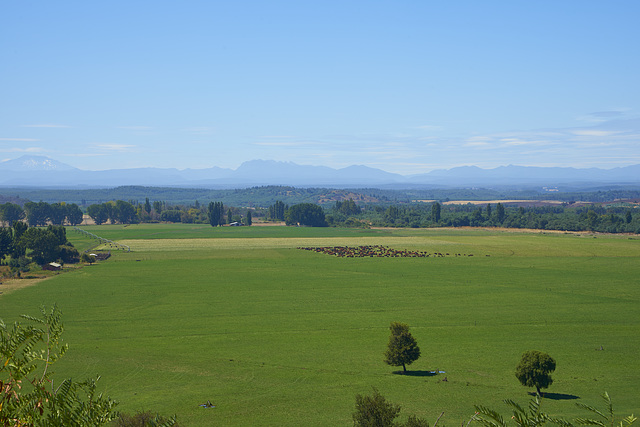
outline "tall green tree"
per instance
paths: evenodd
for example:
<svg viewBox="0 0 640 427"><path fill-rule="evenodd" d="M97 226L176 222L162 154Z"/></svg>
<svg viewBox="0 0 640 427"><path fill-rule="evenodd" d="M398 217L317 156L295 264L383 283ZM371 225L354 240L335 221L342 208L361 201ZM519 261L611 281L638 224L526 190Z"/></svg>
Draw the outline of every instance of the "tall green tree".
<svg viewBox="0 0 640 427"><path fill-rule="evenodd" d="M354 202L352 198L348 200L344 201L336 201L334 209L339 212L345 215L356 215L362 212L359 206Z"/></svg>
<svg viewBox="0 0 640 427"><path fill-rule="evenodd" d="M25 203L24 208L26 215L27 222L31 226L44 226L50 218L51 214L51 207L48 203L40 201L42 202L29 202Z"/></svg>
<svg viewBox="0 0 640 427"><path fill-rule="evenodd" d="M286 206L285 206L284 202L278 200L272 205L268 209L268 215L270 219L284 221L285 219Z"/></svg>
<svg viewBox="0 0 640 427"><path fill-rule="evenodd" d="M247 226L251 226L252 224L252 214L251 210L248 210L246 216L246 224Z"/></svg>
<svg viewBox="0 0 640 427"><path fill-rule="evenodd" d="M290 207L285 214L285 221L287 225L295 225L297 224L305 226L318 227L324 227L328 226L324 212L320 206L312 203L301 203Z"/></svg>
<svg viewBox="0 0 640 427"><path fill-rule="evenodd" d="M79 206L76 203L66 204L66 218L68 223L73 226L77 225L82 223L83 219L83 213Z"/></svg>
<svg viewBox="0 0 640 427"><path fill-rule="evenodd" d="M59 203L54 203L50 205L49 214L49 218L52 224L57 225L63 225L65 220L67 211L66 208L66 204L63 202Z"/></svg>
<svg viewBox="0 0 640 427"><path fill-rule="evenodd" d="M385 355L385 363L394 366L402 366L405 373L407 371L406 366L412 363L420 357L421 352L415 339L409 331L409 325L398 322L392 322L390 326L391 333Z"/></svg>
<svg viewBox="0 0 640 427"><path fill-rule="evenodd" d="M100 225L106 222L109 218L108 211L105 204L93 204L87 207L87 214L92 218L96 225Z"/></svg>
<svg viewBox="0 0 640 427"><path fill-rule="evenodd" d="M114 210L116 220L122 224L130 224L136 222L136 210L134 206L130 203L122 200L116 200Z"/></svg>
<svg viewBox="0 0 640 427"><path fill-rule="evenodd" d="M55 261L59 258L59 241L58 236L51 231L43 228L30 227L22 236L21 238L24 243L26 248L31 250L29 255L37 264L42 265Z"/></svg>
<svg viewBox="0 0 640 427"><path fill-rule="evenodd" d="M22 237L28 228L27 224L21 221L16 221L18 222L14 222L12 229L13 238L13 242L11 250L11 256L14 260L26 255L26 248L25 244L22 239Z"/></svg>
<svg viewBox="0 0 640 427"><path fill-rule="evenodd" d="M0 227L0 261L4 259L7 256L11 254L13 246L13 236L11 228Z"/></svg>
<svg viewBox="0 0 640 427"><path fill-rule="evenodd" d="M501 203L497 203L496 206L496 218L498 223L501 224L503 223L506 217L505 209L503 205Z"/></svg>
<svg viewBox="0 0 640 427"><path fill-rule="evenodd" d="M161 201L154 201L153 204L153 209L157 215L160 215L163 209L163 202Z"/></svg>
<svg viewBox="0 0 640 427"><path fill-rule="evenodd" d="M21 206L13 203L8 202L0 205L0 222L7 223L11 227L14 222L22 220L25 216L25 212Z"/></svg>
<svg viewBox="0 0 640 427"><path fill-rule="evenodd" d="M522 384L527 387L536 387L537 393L541 394L541 388L548 388L553 382L550 374L556 369L556 362L552 357L545 353L535 350L531 350L525 352L516 368L515 375Z"/></svg>
<svg viewBox="0 0 640 427"><path fill-rule="evenodd" d="M145 200L144 209L147 214L150 214L151 212L151 206L148 196Z"/></svg>
<svg viewBox="0 0 640 427"><path fill-rule="evenodd" d="M210 202L208 206L208 210L209 222L211 226L216 227L222 225L224 222L224 209L223 202Z"/></svg>
<svg viewBox="0 0 640 427"><path fill-rule="evenodd" d="M441 217L441 205L437 202L435 202L432 206L431 217L432 221L436 223L440 221Z"/></svg>

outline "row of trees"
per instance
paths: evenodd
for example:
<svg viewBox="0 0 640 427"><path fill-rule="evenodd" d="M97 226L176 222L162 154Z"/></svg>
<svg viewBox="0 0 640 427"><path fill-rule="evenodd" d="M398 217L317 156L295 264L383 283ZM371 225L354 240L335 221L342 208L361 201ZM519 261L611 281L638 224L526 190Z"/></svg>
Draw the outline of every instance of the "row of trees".
<svg viewBox="0 0 640 427"><path fill-rule="evenodd" d="M300 203L290 207L279 201L265 209L249 209L245 212L219 201L202 206L197 200L193 205L181 205L173 206L161 201L152 202L147 198L144 203L118 200L87 206L87 213L96 224L117 223L158 222L209 223L216 226L236 222L250 225L255 217L276 221L284 221L289 225L365 227L371 226L410 227L489 227L524 228L570 231L589 231L615 233L640 233L640 210L629 206L606 206L573 207L569 205L530 207L507 206L501 203L481 205L443 205L439 203L402 205L370 205L358 206L352 199L336 202L332 207L324 209L319 205L312 203ZM16 204L8 203L0 205L0 220L4 226L25 219L29 225L64 224L75 225L82 223L82 210L75 204L37 202L26 202L23 208Z"/></svg>
<svg viewBox="0 0 640 427"><path fill-rule="evenodd" d="M569 205L530 207L507 206L501 203L482 205L443 205L439 203L425 204L380 206L376 205L366 205L362 208L349 214L344 214L344 203L338 203L329 210L326 218L330 226L343 226L360 227L367 226L410 227L414 228L429 227L491 227L524 228L570 231L589 231L613 233L640 233L640 210L630 206L608 206L594 205L587 207L573 207Z"/></svg>
<svg viewBox="0 0 640 427"><path fill-rule="evenodd" d="M72 225L77 225L83 222L83 213L79 206L73 203L67 204L63 202L50 204L45 202L26 202L22 208L19 204L9 203L0 204L0 222L4 225L12 226L17 221L22 221L24 218L30 226L43 226L48 224L61 225L67 224Z"/></svg>
<svg viewBox="0 0 640 427"><path fill-rule="evenodd" d="M147 197L144 204L119 200L89 205L86 212L96 224L100 225L108 222L112 224L127 224L145 222L162 222L211 224L215 226L227 224L234 222L242 222L247 225L252 225L252 209L247 210L245 217L241 215L240 210L229 206L225 207L222 202L211 202L208 206L203 206L197 201L192 205L171 205L162 201L155 201L151 203Z"/></svg>

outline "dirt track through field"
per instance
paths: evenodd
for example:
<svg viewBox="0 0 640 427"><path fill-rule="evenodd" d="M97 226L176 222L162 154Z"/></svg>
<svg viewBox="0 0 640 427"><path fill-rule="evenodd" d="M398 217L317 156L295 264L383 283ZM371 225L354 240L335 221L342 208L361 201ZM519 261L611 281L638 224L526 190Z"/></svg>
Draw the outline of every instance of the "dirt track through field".
<svg viewBox="0 0 640 427"><path fill-rule="evenodd" d="M413 236L407 237L391 237L383 238L376 236L372 237L348 238L344 237L312 238L253 238L249 239L235 238L195 239L153 239L123 240L118 242L130 247L133 252L152 251L178 251L220 249L245 249L294 248L301 246L371 245L371 244L406 247L432 245L461 245L457 242Z"/></svg>

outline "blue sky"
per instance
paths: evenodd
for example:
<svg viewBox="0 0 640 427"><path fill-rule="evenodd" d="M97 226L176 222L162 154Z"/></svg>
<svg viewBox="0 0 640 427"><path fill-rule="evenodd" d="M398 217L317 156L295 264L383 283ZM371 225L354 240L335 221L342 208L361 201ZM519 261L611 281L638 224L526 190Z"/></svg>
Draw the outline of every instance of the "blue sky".
<svg viewBox="0 0 640 427"><path fill-rule="evenodd" d="M640 24L640 1L617 1L372 1L156 1L64 2L8 0L0 4L0 161L28 154L44 155L85 170L144 167L205 168L215 166L235 169L244 161L260 159L339 167L360 164L406 175L465 165L493 168L503 165L592 167L611 168L640 163Z"/></svg>

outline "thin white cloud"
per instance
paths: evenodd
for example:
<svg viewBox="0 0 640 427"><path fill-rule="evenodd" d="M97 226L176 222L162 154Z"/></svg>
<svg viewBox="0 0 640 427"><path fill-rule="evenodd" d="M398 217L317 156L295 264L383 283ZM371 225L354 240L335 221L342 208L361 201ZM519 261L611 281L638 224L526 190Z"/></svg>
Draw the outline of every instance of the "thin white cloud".
<svg viewBox="0 0 640 427"><path fill-rule="evenodd" d="M195 127L185 128L184 131L192 134L201 135L207 135L212 134L215 130L215 128L206 126L201 126L199 127Z"/></svg>
<svg viewBox="0 0 640 427"><path fill-rule="evenodd" d="M111 151L118 151L120 152L129 151L130 149L135 147L135 145L117 144L96 144L95 146L101 149Z"/></svg>
<svg viewBox="0 0 640 427"><path fill-rule="evenodd" d="M611 120L623 118L630 109L626 108L604 111L593 112L577 118L580 121L590 122L595 123L599 123L606 122Z"/></svg>
<svg viewBox="0 0 640 427"><path fill-rule="evenodd" d="M31 125L24 125L21 127L34 128L71 128L71 126L58 124L33 124Z"/></svg>
<svg viewBox="0 0 640 427"><path fill-rule="evenodd" d="M494 139L490 137L486 136L475 136L465 140L462 145L463 147L478 148L486 149L489 148L494 148L495 146L493 143Z"/></svg>
<svg viewBox="0 0 640 427"><path fill-rule="evenodd" d="M39 139L27 138L0 138L0 141L15 142L34 142L39 141Z"/></svg>
<svg viewBox="0 0 640 427"><path fill-rule="evenodd" d="M572 134L580 136L584 136L603 137L613 136L620 133L621 132L615 131L610 131L591 129L584 129L582 130L575 130L571 132Z"/></svg>
<svg viewBox="0 0 640 427"><path fill-rule="evenodd" d="M23 148L11 147L13 148L1 149L0 148L0 152L16 152L31 153L35 153L47 151L44 148L40 147L31 147Z"/></svg>
<svg viewBox="0 0 640 427"><path fill-rule="evenodd" d="M69 154L65 154L66 157L97 157L106 156L106 154L104 153L71 153Z"/></svg>
<svg viewBox="0 0 640 427"><path fill-rule="evenodd" d="M260 141L252 143L252 145L268 147L305 147L316 146L320 144L316 141L308 141L310 140L302 141L301 140L295 141L280 141L274 140L276 141Z"/></svg>
<svg viewBox="0 0 640 427"><path fill-rule="evenodd" d="M149 126L121 126L117 128L120 129L137 131L146 131L153 130L153 128Z"/></svg>
<svg viewBox="0 0 640 427"><path fill-rule="evenodd" d="M267 135L263 136L260 136L260 138L295 138L295 136L289 135Z"/></svg>
<svg viewBox="0 0 640 427"><path fill-rule="evenodd" d="M499 141L509 146L530 145L537 145L545 142L542 141L534 140L525 140L518 138L504 138Z"/></svg>
<svg viewBox="0 0 640 427"><path fill-rule="evenodd" d="M253 143L253 145L269 147L292 147L308 145L309 144L303 144L295 142L286 142L282 141L284 142L259 142Z"/></svg>
<svg viewBox="0 0 640 427"><path fill-rule="evenodd" d="M494 148L494 145L488 142L484 141L470 141L462 145L465 147L476 148Z"/></svg>
<svg viewBox="0 0 640 427"><path fill-rule="evenodd" d="M442 126L432 125L423 125L421 126L416 126L415 128L417 129L429 131L440 131L444 129Z"/></svg>

